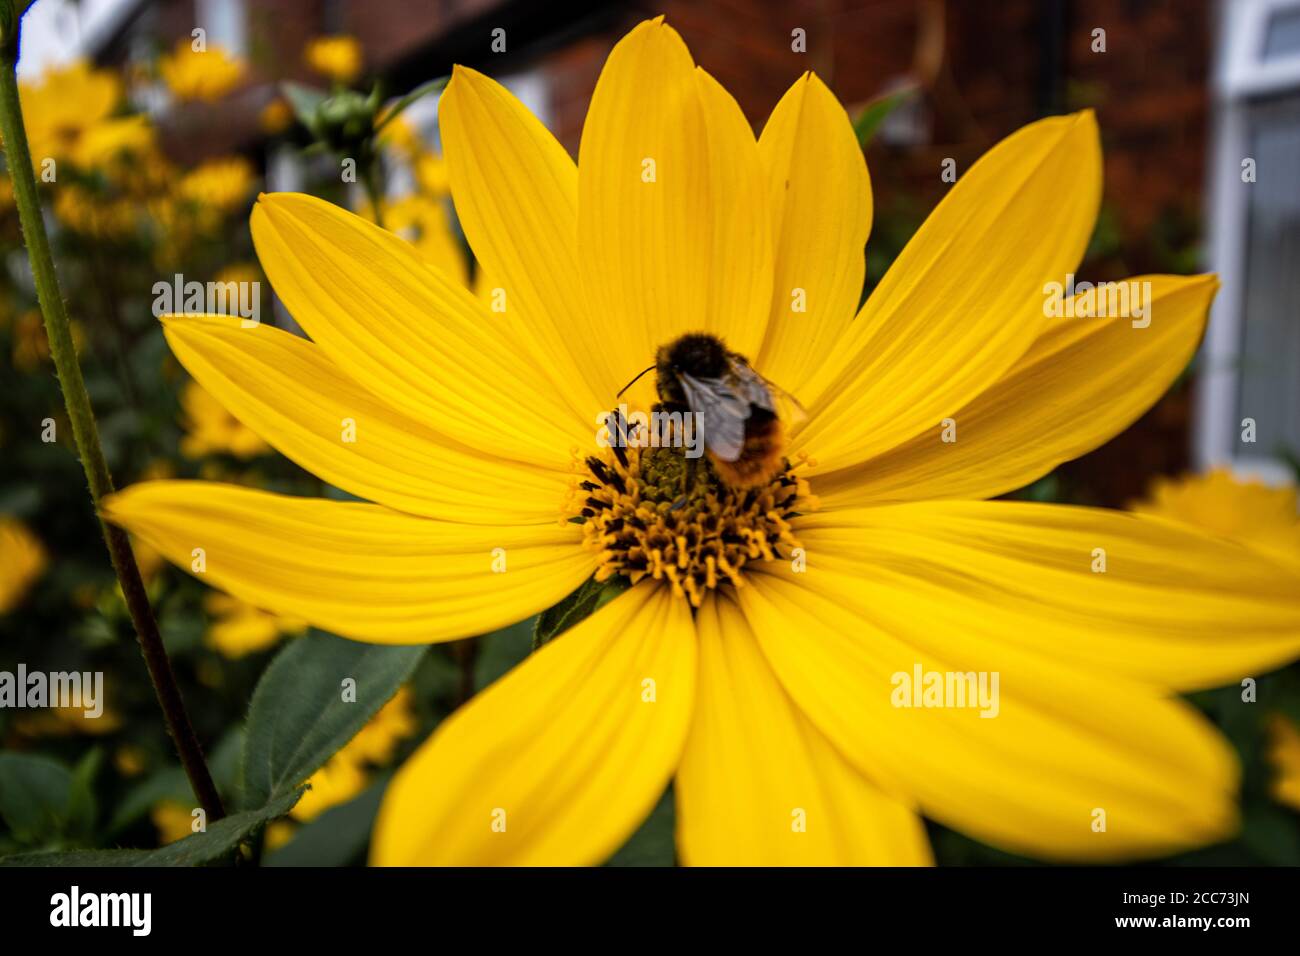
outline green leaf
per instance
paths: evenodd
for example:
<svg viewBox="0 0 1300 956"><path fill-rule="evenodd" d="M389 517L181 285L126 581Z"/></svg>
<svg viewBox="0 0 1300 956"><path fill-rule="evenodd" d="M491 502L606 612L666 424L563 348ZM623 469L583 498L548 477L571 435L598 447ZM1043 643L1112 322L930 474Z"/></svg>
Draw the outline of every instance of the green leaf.
<svg viewBox="0 0 1300 956"><path fill-rule="evenodd" d="M98 803L93 789L95 779L102 763L103 753L101 748L94 746L82 759L74 769L71 775L67 808L67 830L80 837L87 837L93 832L98 815Z"/></svg>
<svg viewBox="0 0 1300 956"><path fill-rule="evenodd" d="M302 790L296 790L278 797L259 810L240 812L209 825L205 832L195 834L156 850L96 850L21 854L0 859L0 866L65 867L164 866L199 866L231 857L241 842L252 838L270 820L287 814L300 797Z"/></svg>
<svg viewBox="0 0 1300 956"><path fill-rule="evenodd" d="M60 835L65 827L73 777L72 773L62 764L47 757L16 753L0 753L0 817L18 842L31 845L41 844Z"/></svg>
<svg viewBox="0 0 1300 956"><path fill-rule="evenodd" d="M352 641L315 631L286 645L266 670L254 692L247 722L243 764L243 806L259 806L295 788L345 745L410 676L428 646L387 646ZM355 680L355 699L343 700L343 681Z"/></svg>
<svg viewBox="0 0 1300 956"><path fill-rule="evenodd" d="M916 93L916 88L910 86L878 97L867 104L858 115L853 124L860 146L866 148L885 119L900 105Z"/></svg>
<svg viewBox="0 0 1300 956"><path fill-rule="evenodd" d="M329 95L323 91L292 82L281 83L281 89L298 119L307 129L316 134L318 121L317 117L320 106Z"/></svg>
<svg viewBox="0 0 1300 956"><path fill-rule="evenodd" d="M533 638L533 650L538 649L603 606L628 587L627 578L617 576L604 582L597 582L593 576L568 596L539 616L534 627Z"/></svg>

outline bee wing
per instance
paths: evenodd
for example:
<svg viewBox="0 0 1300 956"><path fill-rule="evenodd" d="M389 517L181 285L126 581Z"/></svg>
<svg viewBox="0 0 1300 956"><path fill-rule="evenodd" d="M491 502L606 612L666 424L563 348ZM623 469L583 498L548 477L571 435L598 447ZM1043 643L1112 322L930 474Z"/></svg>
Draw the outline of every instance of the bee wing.
<svg viewBox="0 0 1300 956"><path fill-rule="evenodd" d="M731 373L735 383L735 390L748 401L775 414L779 418L792 423L800 423L808 417L803 407L794 396L755 371L740 356L733 356L731 360Z"/></svg>
<svg viewBox="0 0 1300 956"><path fill-rule="evenodd" d="M700 413L705 446L722 461L733 462L739 458L743 449L745 424L750 415L750 401L737 392L723 379L697 378L685 373L678 373L690 410Z"/></svg>

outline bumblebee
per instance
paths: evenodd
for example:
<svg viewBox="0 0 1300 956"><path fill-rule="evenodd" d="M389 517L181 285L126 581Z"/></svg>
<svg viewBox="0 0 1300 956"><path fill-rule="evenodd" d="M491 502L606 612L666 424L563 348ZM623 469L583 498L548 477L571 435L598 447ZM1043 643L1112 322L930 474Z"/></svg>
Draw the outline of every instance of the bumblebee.
<svg viewBox="0 0 1300 956"><path fill-rule="evenodd" d="M783 469L785 438L775 399L788 395L754 371L745 357L728 349L721 339L705 333L689 333L661 347L656 354L656 389L661 402L655 408L670 412L699 413L705 451L720 481L733 488L743 489L766 484Z"/></svg>

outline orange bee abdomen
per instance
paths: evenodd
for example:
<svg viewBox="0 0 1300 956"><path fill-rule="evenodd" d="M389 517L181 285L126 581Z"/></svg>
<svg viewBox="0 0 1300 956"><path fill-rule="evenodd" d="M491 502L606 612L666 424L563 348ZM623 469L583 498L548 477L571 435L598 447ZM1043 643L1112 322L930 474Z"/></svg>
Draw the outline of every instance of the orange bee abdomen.
<svg viewBox="0 0 1300 956"><path fill-rule="evenodd" d="M774 478L783 468L785 444L784 432L779 419L769 412L762 411L753 415L746 421L744 443L740 456L735 461L727 462L710 453L709 457L715 471L723 482L730 487L742 489L764 485Z"/></svg>

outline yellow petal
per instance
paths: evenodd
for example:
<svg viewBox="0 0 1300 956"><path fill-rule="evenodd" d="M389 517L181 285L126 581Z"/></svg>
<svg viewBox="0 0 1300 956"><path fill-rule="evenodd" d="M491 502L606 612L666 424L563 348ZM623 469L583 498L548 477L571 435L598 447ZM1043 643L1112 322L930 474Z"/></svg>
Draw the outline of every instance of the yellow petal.
<svg viewBox="0 0 1300 956"><path fill-rule="evenodd" d="M923 593L876 608L869 603L881 595L873 590L855 591L866 579L817 568L811 553L807 570L799 575L776 563L737 594L764 653L793 700L849 761L893 792L909 794L927 817L1009 851L1055 860L1124 860L1164 854L1226 838L1236 827L1234 801L1238 772L1233 752L1202 716L1180 701L1164 699L1145 686L1072 668L1049 658L982 649L963 662L931 652L930 646L941 643L956 653L966 634L954 615L938 613ZM987 706L903 706L918 668L921 675L938 674L941 688L967 671L999 676L998 694L986 693ZM961 703L955 696L939 703Z"/></svg>
<svg viewBox="0 0 1300 956"><path fill-rule="evenodd" d="M1125 429L1159 399L1188 364L1201 337L1210 303L1219 284L1213 276L1178 277L1155 275L1122 280L1126 283L1150 283L1149 327L1134 327L1130 317L1088 318L1081 313L1057 319L1004 377L955 414L956 441L942 441L940 428L930 429L880 456L855 467L818 477L816 493L827 509L892 500L917 500L950 497L990 498L1024 486L1061 464L1094 449Z"/></svg>
<svg viewBox="0 0 1300 956"><path fill-rule="evenodd" d="M1171 521L1109 510L1030 503L955 501L890 505L800 518L797 531L813 565L859 574L876 586L927 596L936 613L952 611L966 641L984 640L1069 662L1072 668L1126 677L1156 686L1185 690L1232 683L1277 667L1300 655L1300 574L1244 546Z"/></svg>
<svg viewBox="0 0 1300 956"><path fill-rule="evenodd" d="M289 311L328 357L348 375L366 383L382 400L468 445L495 455L546 467L567 467L571 448L592 445L594 428L576 416L511 340L505 328L492 325L491 315L468 291L434 269L407 241L328 203L302 194L263 194L254 209L251 228L261 264Z"/></svg>
<svg viewBox="0 0 1300 956"><path fill-rule="evenodd" d="M372 861L381 865L584 865L602 862L622 844L659 799L680 757L695 692L696 644L688 606L665 589L646 581L554 640L447 720L401 769L385 793L372 844Z"/></svg>
<svg viewBox="0 0 1300 956"><path fill-rule="evenodd" d="M166 558L202 580L260 608L295 617L346 637L379 643L408 644L433 642L481 634L523 619L557 602L593 573L595 558L580 548L580 530L574 525L488 527L418 518L371 504L288 497L240 487L198 481L160 481L138 484L107 498L103 515L161 552Z"/></svg>
<svg viewBox="0 0 1300 956"><path fill-rule="evenodd" d="M807 73L793 84L774 109L758 142L766 175L774 241L774 278L772 302L766 337L756 365L764 375L799 398L802 385L830 354L856 313L862 290L865 268L864 249L872 222L872 194L866 164L848 115L824 83L815 74Z"/></svg>
<svg viewBox="0 0 1300 956"><path fill-rule="evenodd" d="M312 342L269 326L241 328L239 319L225 316L168 316L164 318L166 339L185 368L227 409L271 445L314 474L352 494L413 514L478 524L555 522L569 487L566 475L515 462L501 461L463 446L390 406L342 372Z"/></svg>
<svg viewBox="0 0 1300 956"><path fill-rule="evenodd" d="M1046 325L1044 286L1050 282L1064 283L1080 260L1092 230L1100 195L1101 160L1096 123L1091 111L1033 122L997 145L961 177L900 254L801 397L810 412L808 423L795 437L794 447L808 449L823 473L872 458L952 416L1001 377L1023 355Z"/></svg>
<svg viewBox="0 0 1300 956"><path fill-rule="evenodd" d="M296 463L349 493L415 515L476 524L554 524L568 490L568 476L523 464L500 462L460 445L381 401L342 373L312 342L264 324L245 330L230 316L164 316L164 331L174 354L194 377L243 423Z"/></svg>
<svg viewBox="0 0 1300 956"><path fill-rule="evenodd" d="M728 597L707 600L697 618L700 662L699 683L691 728L675 784L678 848L684 862L693 865L928 865L932 860L922 822L904 802L889 797L847 762L793 703L767 664L743 615Z"/></svg>
<svg viewBox="0 0 1300 956"><path fill-rule="evenodd" d="M520 338L556 387L568 396L584 422L611 405L607 404L627 379L623 366L641 358L620 352L621 338L609 336L608 325L593 323L585 300L578 263L577 240L578 175L576 165L547 129L504 87L476 71L458 66L439 104L439 121L452 193L459 219L481 266L505 292L506 312L498 317Z"/></svg>
<svg viewBox="0 0 1300 956"><path fill-rule="evenodd" d="M611 52L596 87L584 127L580 152L579 203L579 247L592 308L609 330L610 342L626 341L619 353L640 357L623 372L624 382L654 360L654 348L688 331L707 331L722 336L731 347L753 357L761 341L770 299L772 258L766 190L754 137L735 101L708 74L696 69L682 38L660 18L637 25Z"/></svg>

